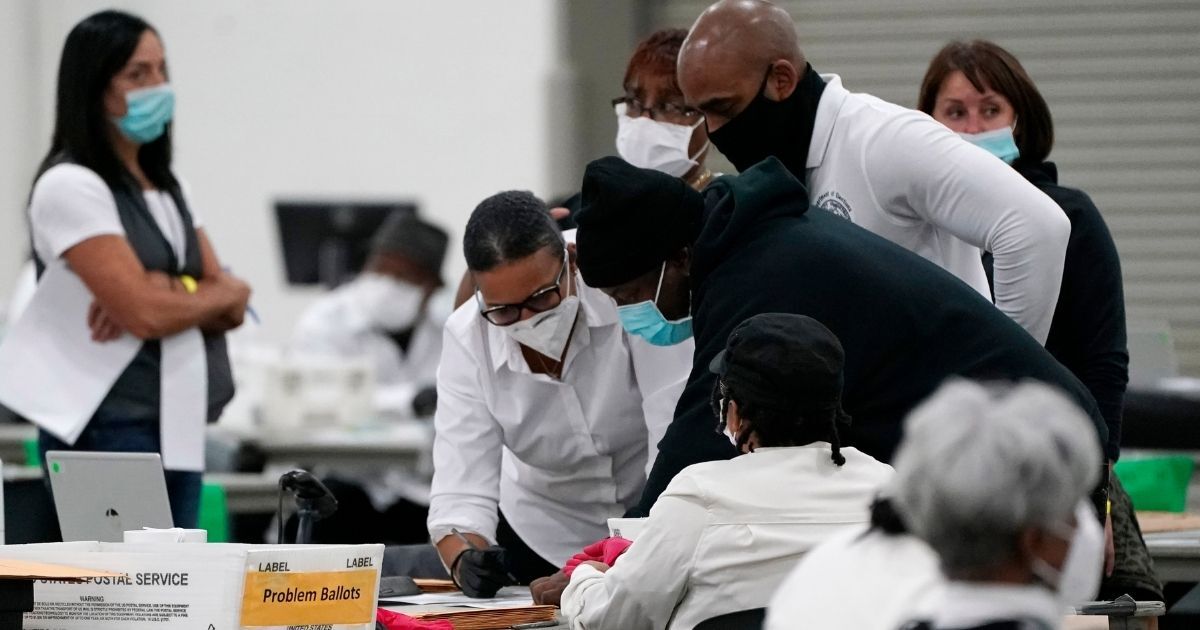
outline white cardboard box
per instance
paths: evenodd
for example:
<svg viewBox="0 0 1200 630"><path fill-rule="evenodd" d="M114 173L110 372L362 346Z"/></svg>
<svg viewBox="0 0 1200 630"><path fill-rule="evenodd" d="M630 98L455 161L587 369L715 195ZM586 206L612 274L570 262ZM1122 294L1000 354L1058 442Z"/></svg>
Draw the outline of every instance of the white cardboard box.
<svg viewBox="0 0 1200 630"><path fill-rule="evenodd" d="M0 551L4 556L125 573L124 578L96 578L81 584L36 582L34 612L24 615L26 630L237 630L246 628L288 630L373 630L383 545L312 546L257 546L234 544L142 544L78 542L68 543L6 546Z"/></svg>

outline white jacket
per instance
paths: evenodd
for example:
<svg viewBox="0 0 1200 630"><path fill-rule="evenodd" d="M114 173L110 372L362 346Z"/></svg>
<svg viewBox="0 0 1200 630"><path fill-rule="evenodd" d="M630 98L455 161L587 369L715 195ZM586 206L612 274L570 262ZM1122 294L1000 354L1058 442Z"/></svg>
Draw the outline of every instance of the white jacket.
<svg viewBox="0 0 1200 630"><path fill-rule="evenodd" d="M831 538L815 548L799 563L771 598L765 625L765 630L800 630L810 628L826 630L897 630L913 619L928 619L940 603L945 584L936 554L922 541L912 535L892 535L863 526L850 529Z"/></svg>
<svg viewBox="0 0 1200 630"><path fill-rule="evenodd" d="M294 332L291 348L298 353L343 358L368 357L374 369L376 385L375 406L378 410L411 415L413 397L423 388L435 385L437 366L440 358L445 317L437 314L438 308L430 308L417 324L406 353L388 336L373 327L367 314L357 299L352 283L338 287L312 304L299 321Z"/></svg>
<svg viewBox="0 0 1200 630"><path fill-rule="evenodd" d="M841 449L847 462L840 468L831 461L829 443L820 442L801 447L763 448L734 459L692 465L678 474L659 498L636 541L608 572L602 573L587 565L578 566L562 596L562 610L574 630L689 629L709 618L742 610L766 607L772 593L804 553L833 534L866 521L873 496L892 475L892 468L852 448Z"/></svg>
<svg viewBox="0 0 1200 630"><path fill-rule="evenodd" d="M995 305L1043 344L1046 340L1060 288L1070 222L1058 206L1004 162L965 141L927 115L867 95L846 91L837 75L821 75L828 82L819 102L807 162L807 182L813 204L843 217L934 262L966 282L990 300L991 294L980 258L982 249L993 253Z"/></svg>

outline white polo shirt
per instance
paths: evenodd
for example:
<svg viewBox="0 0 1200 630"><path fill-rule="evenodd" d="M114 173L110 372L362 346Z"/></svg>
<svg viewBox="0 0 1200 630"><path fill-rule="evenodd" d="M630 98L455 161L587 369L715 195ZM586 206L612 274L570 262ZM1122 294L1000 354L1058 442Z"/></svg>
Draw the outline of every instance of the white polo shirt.
<svg viewBox="0 0 1200 630"><path fill-rule="evenodd" d="M547 561L560 566L583 547L607 535L606 518L621 516L638 501L657 448L691 369L694 341L659 348L629 338L618 320L615 302L598 290L585 286L575 274L582 306L570 343L561 380L531 372L516 343L502 329L485 321L473 299L462 306L447 320L437 381L438 403L435 419L434 466L428 527L434 543L457 530L475 532L494 542L499 508L520 538Z"/></svg>
<svg viewBox="0 0 1200 630"><path fill-rule="evenodd" d="M994 255L994 304L1044 345L1060 289L1070 222L1058 206L1005 163L961 138L923 113L844 89L838 75L821 75L827 83L819 103L807 161L807 183L813 204L843 217L934 262L991 299L988 283L981 262L981 249Z"/></svg>

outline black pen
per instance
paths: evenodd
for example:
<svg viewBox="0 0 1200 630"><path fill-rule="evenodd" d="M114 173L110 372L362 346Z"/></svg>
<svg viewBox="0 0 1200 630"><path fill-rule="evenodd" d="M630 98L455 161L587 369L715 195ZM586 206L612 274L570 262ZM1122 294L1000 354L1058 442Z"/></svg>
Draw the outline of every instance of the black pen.
<svg viewBox="0 0 1200 630"><path fill-rule="evenodd" d="M472 550L480 550L478 546L476 545L469 539L455 528L450 531ZM519 580L506 568L507 577L515 584L519 584Z"/></svg>

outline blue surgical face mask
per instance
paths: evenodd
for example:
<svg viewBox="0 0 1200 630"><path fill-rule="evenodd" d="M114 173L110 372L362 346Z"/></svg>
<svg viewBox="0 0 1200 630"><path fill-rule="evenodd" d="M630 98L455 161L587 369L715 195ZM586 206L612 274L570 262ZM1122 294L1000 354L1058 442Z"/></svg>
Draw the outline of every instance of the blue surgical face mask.
<svg viewBox="0 0 1200 630"><path fill-rule="evenodd" d="M959 133L961 138L989 152L1006 163L1011 165L1020 155L1019 150L1016 144L1012 128L1005 126L998 129L975 134Z"/></svg>
<svg viewBox="0 0 1200 630"><path fill-rule="evenodd" d="M691 316L672 321L666 319L657 306L664 276L666 263L664 262L654 300L618 307L618 315L623 327L628 333L642 338L652 345L667 346L678 344L693 336Z"/></svg>
<svg viewBox="0 0 1200 630"><path fill-rule="evenodd" d="M150 143L162 136L168 123L172 120L175 98L170 84L165 83L155 86L126 92L127 113L113 121L124 136L135 143L142 144Z"/></svg>

